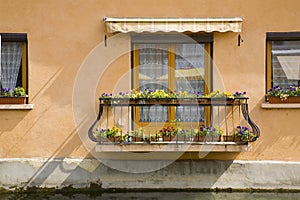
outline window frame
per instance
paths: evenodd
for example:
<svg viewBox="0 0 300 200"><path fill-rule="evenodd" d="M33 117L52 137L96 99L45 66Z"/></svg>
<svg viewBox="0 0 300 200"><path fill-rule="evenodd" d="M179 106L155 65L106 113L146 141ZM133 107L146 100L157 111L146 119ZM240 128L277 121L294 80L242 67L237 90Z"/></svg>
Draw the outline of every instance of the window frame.
<svg viewBox="0 0 300 200"><path fill-rule="evenodd" d="M22 86L25 90L25 91L28 96L28 45L27 33L0 33L1 38L1 42L0 46L1 48L2 42L22 42L22 58L21 62L22 72ZM26 104L28 104L28 97L26 99Z"/></svg>
<svg viewBox="0 0 300 200"><path fill-rule="evenodd" d="M131 34L131 89L137 89L139 80L139 67L138 69L139 61L139 53L135 45L138 44L145 44L154 43L158 41L163 44L168 44L168 48L169 50L168 55L169 67L175 70L175 56L174 52L175 44L187 44L187 42L180 40L178 34L167 34L153 33L151 34ZM213 58L213 43L214 37L213 33L186 33L186 35L190 37L194 40L199 44L205 44L205 51L209 52L209 56L204 56L205 68L205 74L204 81L205 79L204 91L206 95L212 90L213 86L213 66L212 62ZM158 122L159 125L168 123L177 118L175 112L174 108L168 107L168 122ZM175 75L174 70L168 70L168 74L169 78L168 81L169 89L175 88L176 84L175 82L175 78L171 79L170 76ZM211 112L209 107L205 107L205 119L206 125L210 123L211 117ZM132 112L133 119L139 119L139 109L137 106ZM145 126L149 124L149 122L142 122L138 120L132 120L139 126ZM156 122L150 122L151 123L158 123ZM185 123L189 123L191 122L182 122ZM193 123L197 122L192 122Z"/></svg>
<svg viewBox="0 0 300 200"><path fill-rule="evenodd" d="M265 92L267 95L268 90L274 86L273 83L273 72L272 53L272 42L275 41L300 41L300 32L267 32L266 35L266 85Z"/></svg>

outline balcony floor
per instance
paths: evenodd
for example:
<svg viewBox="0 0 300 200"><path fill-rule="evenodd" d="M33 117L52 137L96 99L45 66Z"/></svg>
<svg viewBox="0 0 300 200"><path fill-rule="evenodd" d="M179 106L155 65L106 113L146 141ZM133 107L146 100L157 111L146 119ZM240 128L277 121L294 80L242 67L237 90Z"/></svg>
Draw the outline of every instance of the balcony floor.
<svg viewBox="0 0 300 200"><path fill-rule="evenodd" d="M179 143L173 142L151 142L151 144L140 142L135 142L137 143L119 144L109 143L101 144L97 143L95 148L96 152L251 152L252 148L252 145L248 143L224 142L205 142L191 143L177 142Z"/></svg>

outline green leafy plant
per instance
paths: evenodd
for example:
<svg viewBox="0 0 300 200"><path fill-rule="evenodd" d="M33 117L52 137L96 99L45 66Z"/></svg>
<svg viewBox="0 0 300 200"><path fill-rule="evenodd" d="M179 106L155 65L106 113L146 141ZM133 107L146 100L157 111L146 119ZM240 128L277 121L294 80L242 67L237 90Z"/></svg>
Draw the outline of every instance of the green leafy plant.
<svg viewBox="0 0 300 200"><path fill-rule="evenodd" d="M22 97L26 96L26 93L24 88L22 87L16 87L14 90L14 96Z"/></svg>
<svg viewBox="0 0 300 200"><path fill-rule="evenodd" d="M137 129L139 130L131 130L129 135L135 137L141 137L142 138L144 134L144 130L141 128Z"/></svg>
<svg viewBox="0 0 300 200"><path fill-rule="evenodd" d="M298 86L295 84L293 84L284 89L279 87L280 86L275 86L269 89L267 93L268 96L275 96L280 97L280 98L282 101L287 100L288 97L291 96L300 96L300 86Z"/></svg>
<svg viewBox="0 0 300 200"><path fill-rule="evenodd" d="M121 129L115 126L111 127L113 128L101 129L98 130L98 128L94 133L95 136L98 137L107 138L111 137L120 136L121 134Z"/></svg>
<svg viewBox="0 0 300 200"><path fill-rule="evenodd" d="M215 91L213 91L209 94L204 96L204 97L211 98L234 98L234 97L231 93L217 90Z"/></svg>
<svg viewBox="0 0 300 200"><path fill-rule="evenodd" d="M200 128L199 136L201 133L201 136L211 136L215 137L220 136L223 134L223 130L218 127L217 128L215 127L206 127L204 126Z"/></svg>

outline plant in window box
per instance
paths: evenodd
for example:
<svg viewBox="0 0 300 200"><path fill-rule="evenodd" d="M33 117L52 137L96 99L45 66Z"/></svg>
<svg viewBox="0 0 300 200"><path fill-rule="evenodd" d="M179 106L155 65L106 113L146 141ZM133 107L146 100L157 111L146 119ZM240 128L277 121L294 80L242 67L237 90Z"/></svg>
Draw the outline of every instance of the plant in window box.
<svg viewBox="0 0 300 200"><path fill-rule="evenodd" d="M113 126L109 131L108 135L107 136L110 141L119 142L121 142L121 129L119 127L115 126Z"/></svg>
<svg viewBox="0 0 300 200"><path fill-rule="evenodd" d="M214 91L209 94L204 96L204 97L213 102L232 102L234 101L234 97L231 93L227 92L222 92L224 91L215 90L217 91Z"/></svg>
<svg viewBox="0 0 300 200"><path fill-rule="evenodd" d="M163 90L158 90L158 89L154 91L150 89L146 90L148 91L147 99L150 101L154 101L160 103L160 104L164 104L168 102L170 99L170 97L168 93L167 93Z"/></svg>
<svg viewBox="0 0 300 200"><path fill-rule="evenodd" d="M247 98L248 98L246 94L246 91L241 92L237 91L233 94L233 96L236 101L240 102L246 99Z"/></svg>
<svg viewBox="0 0 300 200"><path fill-rule="evenodd" d="M141 91L136 90L132 91L130 99L136 102L138 102L144 104L145 102L145 98L147 98L148 92L146 91Z"/></svg>
<svg viewBox="0 0 300 200"><path fill-rule="evenodd" d="M204 127L199 128L201 129L193 129L195 137L194 135L194 141L197 142L201 142L205 141L205 136L206 136L208 132L206 128Z"/></svg>
<svg viewBox="0 0 300 200"><path fill-rule="evenodd" d="M173 140L176 133L175 134L175 129L172 127L163 127L163 128L159 130L159 135L162 135L163 139L163 141L169 141Z"/></svg>
<svg viewBox="0 0 300 200"><path fill-rule="evenodd" d="M184 130L185 140L186 141L193 141L195 136L195 134L193 130L194 129L190 129L188 130Z"/></svg>
<svg viewBox="0 0 300 200"><path fill-rule="evenodd" d="M128 103L130 102L131 94L127 92L119 92L117 96L116 94L112 99L112 104L125 103L129 104Z"/></svg>
<svg viewBox="0 0 300 200"><path fill-rule="evenodd" d="M143 141L144 132L143 128L139 128L138 130L134 130L130 131L130 135L132 139L130 140L133 142L139 142Z"/></svg>
<svg viewBox="0 0 300 200"><path fill-rule="evenodd" d="M110 128L97 130L96 131L94 134L98 141L109 142L107 141L114 142L121 142L121 129L115 126L113 126L113 127L109 129Z"/></svg>
<svg viewBox="0 0 300 200"><path fill-rule="evenodd" d="M202 97L202 93L198 91L199 92L195 91L194 92L188 91L177 91L176 94L177 102L183 102L188 101L189 103L193 103L198 104L198 103L206 101L205 99L200 99L198 98Z"/></svg>
<svg viewBox="0 0 300 200"><path fill-rule="evenodd" d="M108 142L107 135L107 134L109 131L109 129L96 129L95 133L94 131L94 136L95 136L98 142Z"/></svg>
<svg viewBox="0 0 300 200"><path fill-rule="evenodd" d="M237 142L247 142L252 141L252 140L254 136L253 134L248 127L244 126L237 126L235 130L234 137L234 141Z"/></svg>
<svg viewBox="0 0 300 200"><path fill-rule="evenodd" d="M175 140L182 141L186 141L187 139L186 135L186 131L178 127L179 128L175 128L174 132L175 136Z"/></svg>
<svg viewBox="0 0 300 200"><path fill-rule="evenodd" d="M24 88L20 87L15 87L13 91L9 88L3 88L2 86L1 91L0 100L0 104L25 104L26 102L26 98L27 96Z"/></svg>
<svg viewBox="0 0 300 200"><path fill-rule="evenodd" d="M223 134L223 130L219 128L211 127L203 127L203 131L205 135L205 141L212 141L217 142L221 140L221 135Z"/></svg>
<svg viewBox="0 0 300 200"><path fill-rule="evenodd" d="M300 86L298 86L294 84L290 86L285 89L280 88L279 86L275 86L275 87L269 89L267 95L267 99L269 103L300 103Z"/></svg>
<svg viewBox="0 0 300 200"><path fill-rule="evenodd" d="M103 93L101 96L101 98L105 104L111 104L112 98L112 94Z"/></svg>

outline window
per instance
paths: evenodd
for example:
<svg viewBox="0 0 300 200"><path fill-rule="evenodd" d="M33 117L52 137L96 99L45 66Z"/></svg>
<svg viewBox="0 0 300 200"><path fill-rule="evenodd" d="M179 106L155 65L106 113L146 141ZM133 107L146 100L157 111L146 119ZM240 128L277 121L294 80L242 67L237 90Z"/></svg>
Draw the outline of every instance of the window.
<svg viewBox="0 0 300 200"><path fill-rule="evenodd" d="M266 90L270 89L271 87L278 86L282 88L286 88L289 86L294 84L300 86L300 32L291 32L289 33L267 33L267 79Z"/></svg>
<svg viewBox="0 0 300 200"><path fill-rule="evenodd" d="M27 80L27 34L19 33L4 33L0 35L1 56L0 75L0 87L10 89L12 92L14 88L19 86L25 88L27 94L27 85L28 87Z"/></svg>
<svg viewBox="0 0 300 200"><path fill-rule="evenodd" d="M147 88L153 90L164 90L165 92L176 91L201 92L203 94L208 93L211 87L210 80L211 51L213 38L212 34L192 34L187 36L180 34L171 34L165 35L161 34L139 35L132 36L133 60L133 89L143 90ZM182 122L204 122L206 118L206 112L204 107L192 106L187 111L185 107L180 106L169 108L160 106L148 107L144 106L139 108L135 117L140 123L155 122L169 122L176 119Z"/></svg>

